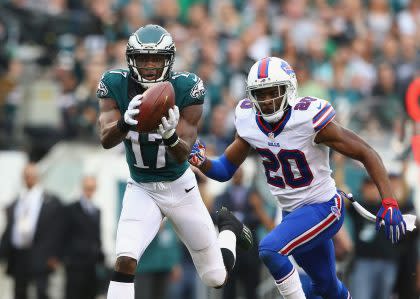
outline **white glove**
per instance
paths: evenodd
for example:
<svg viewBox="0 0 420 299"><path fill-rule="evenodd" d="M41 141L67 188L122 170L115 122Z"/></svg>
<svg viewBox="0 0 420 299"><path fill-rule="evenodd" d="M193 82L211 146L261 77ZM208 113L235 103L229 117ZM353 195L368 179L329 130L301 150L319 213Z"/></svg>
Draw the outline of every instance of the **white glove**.
<svg viewBox="0 0 420 299"><path fill-rule="evenodd" d="M137 125L138 123L138 121L133 117L140 113L140 109L138 108L141 104L141 98L144 96L141 94L134 96L129 103L128 107L124 114L124 122L129 125Z"/></svg>
<svg viewBox="0 0 420 299"><path fill-rule="evenodd" d="M163 139L167 139L171 137L174 133L177 125L179 121L180 114L179 113L179 108L175 105L174 107L169 109L168 112L169 116L167 120L166 117L162 117L162 121L157 130L160 135L161 135Z"/></svg>

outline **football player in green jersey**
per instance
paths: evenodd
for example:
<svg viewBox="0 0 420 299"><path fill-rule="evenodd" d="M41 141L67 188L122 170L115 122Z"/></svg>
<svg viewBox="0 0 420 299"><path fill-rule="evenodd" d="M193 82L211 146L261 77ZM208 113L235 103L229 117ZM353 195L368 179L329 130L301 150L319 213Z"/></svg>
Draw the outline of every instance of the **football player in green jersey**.
<svg viewBox="0 0 420 299"><path fill-rule="evenodd" d="M124 141L126 153L126 159L130 172L117 231L116 246L117 258L113 275L108 292L108 299L134 299L134 278L137 262L158 231L164 216L172 222L177 233L188 249L201 279L210 287L222 287L235 263L236 243L245 248L252 246L252 237L248 228L239 221L226 208L218 211L216 220L219 230L218 236L199 192L195 177L188 164L187 159L197 136L197 126L201 116L205 90L202 80L192 73L172 71L175 55L175 47L171 35L162 27L155 25L147 25L140 28L130 36L127 46L126 55L129 70L110 70L103 75L98 86L97 96L100 100L100 114L99 118L101 143L106 150ZM141 108L142 93L150 86L161 81L171 81L175 91L175 107L170 109L168 119L162 117L162 123L156 132L146 133L139 133L134 129L137 123L135 119Z"/></svg>

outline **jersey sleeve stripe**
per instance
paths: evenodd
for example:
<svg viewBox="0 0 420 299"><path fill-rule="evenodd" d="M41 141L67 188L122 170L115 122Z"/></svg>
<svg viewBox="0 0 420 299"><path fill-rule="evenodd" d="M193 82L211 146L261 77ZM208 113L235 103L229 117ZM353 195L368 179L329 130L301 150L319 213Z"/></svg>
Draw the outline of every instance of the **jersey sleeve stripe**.
<svg viewBox="0 0 420 299"><path fill-rule="evenodd" d="M320 121L318 125L314 126L314 130L317 132L321 130L323 128L329 123L333 120L336 114L334 109L331 106L332 111L327 115L321 120Z"/></svg>
<svg viewBox="0 0 420 299"><path fill-rule="evenodd" d="M330 107L332 107L331 104L327 103L313 118L313 121L314 125L321 117L322 119L322 116L326 114Z"/></svg>

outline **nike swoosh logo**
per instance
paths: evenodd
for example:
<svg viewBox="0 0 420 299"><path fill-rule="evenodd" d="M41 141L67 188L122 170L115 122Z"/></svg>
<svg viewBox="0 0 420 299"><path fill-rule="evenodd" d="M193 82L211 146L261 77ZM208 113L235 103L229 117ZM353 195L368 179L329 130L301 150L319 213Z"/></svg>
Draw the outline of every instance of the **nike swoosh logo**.
<svg viewBox="0 0 420 299"><path fill-rule="evenodd" d="M317 108L317 109L321 109L322 104L320 102L319 105Z"/></svg>
<svg viewBox="0 0 420 299"><path fill-rule="evenodd" d="M188 193L193 189L196 187L194 186L188 189L184 189L186 193Z"/></svg>

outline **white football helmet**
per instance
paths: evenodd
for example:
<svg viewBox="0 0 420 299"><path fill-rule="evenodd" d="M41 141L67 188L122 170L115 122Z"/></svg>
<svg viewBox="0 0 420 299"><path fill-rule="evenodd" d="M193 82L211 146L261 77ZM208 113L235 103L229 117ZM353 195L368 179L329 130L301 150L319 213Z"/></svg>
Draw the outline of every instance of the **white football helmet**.
<svg viewBox="0 0 420 299"><path fill-rule="evenodd" d="M268 122L273 123L279 121L288 107L293 106L297 97L297 82L295 72L285 60L275 57L267 57L257 61L250 69L247 80L247 95L252 102L255 110ZM273 106L272 113L264 113L260 105L262 102L257 100L256 91L258 90L278 86L278 96L269 100L262 101L264 102L270 101Z"/></svg>

